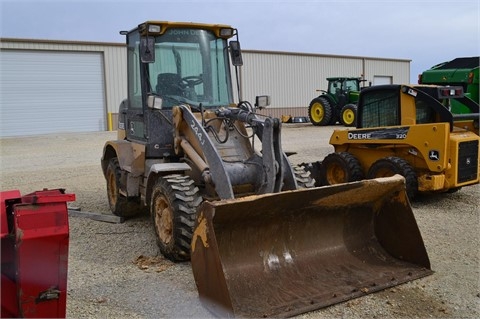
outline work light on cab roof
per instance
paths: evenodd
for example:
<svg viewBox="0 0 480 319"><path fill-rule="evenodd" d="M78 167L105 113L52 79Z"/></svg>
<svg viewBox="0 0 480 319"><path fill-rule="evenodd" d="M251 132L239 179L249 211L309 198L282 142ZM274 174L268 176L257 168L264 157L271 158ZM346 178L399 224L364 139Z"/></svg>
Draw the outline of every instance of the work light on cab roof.
<svg viewBox="0 0 480 319"><path fill-rule="evenodd" d="M236 29L228 25L216 24L208 24L188 22L177 22L155 21L148 21L137 26L139 31L142 35L149 35L153 36L158 35L162 35L169 29L175 28L176 29L183 28L203 30L208 30L213 32L217 37L227 39L233 37L236 33Z"/></svg>

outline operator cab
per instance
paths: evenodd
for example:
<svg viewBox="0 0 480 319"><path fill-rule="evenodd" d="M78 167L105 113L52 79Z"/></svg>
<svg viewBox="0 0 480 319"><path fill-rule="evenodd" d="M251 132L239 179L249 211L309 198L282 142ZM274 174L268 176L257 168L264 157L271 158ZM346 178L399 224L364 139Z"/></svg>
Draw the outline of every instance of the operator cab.
<svg viewBox="0 0 480 319"><path fill-rule="evenodd" d="M132 107L142 108L146 105L149 96L156 96L161 98L161 109L167 109L180 104L188 104L194 109L205 108L205 109L231 105L233 101L233 97L228 54L228 39L236 34L236 30L228 26L187 23L157 22L147 22L127 33L128 60L129 70L134 76L129 78L128 89L128 95ZM154 108L160 106L158 97Z"/></svg>
<svg viewBox="0 0 480 319"><path fill-rule="evenodd" d="M129 31L120 33L126 35L127 47L128 98L122 103L119 113L119 139L133 140L146 146L145 156L153 158L168 158L174 156L174 141L171 132L173 128L173 117L172 110L174 106L187 105L193 112L230 106L234 103L234 94L232 84L229 51L233 66L240 66L242 62L239 43L236 29L227 25L155 21L148 21Z"/></svg>

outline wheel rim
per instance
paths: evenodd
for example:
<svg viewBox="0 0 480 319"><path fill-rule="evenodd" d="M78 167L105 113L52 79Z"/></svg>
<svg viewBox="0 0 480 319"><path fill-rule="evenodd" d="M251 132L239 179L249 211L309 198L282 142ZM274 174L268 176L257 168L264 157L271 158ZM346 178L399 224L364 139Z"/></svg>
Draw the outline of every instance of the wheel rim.
<svg viewBox="0 0 480 319"><path fill-rule="evenodd" d="M107 181L108 185L107 189L108 193L109 204L113 207L117 201L118 194L116 181L115 174L114 172L110 171L108 172Z"/></svg>
<svg viewBox="0 0 480 319"><path fill-rule="evenodd" d="M330 185L342 183L346 182L347 176L346 172L345 171L342 166L336 163L331 163L328 167L326 176L327 180Z"/></svg>
<svg viewBox="0 0 480 319"><path fill-rule="evenodd" d="M324 116L324 109L321 103L317 102L316 102L311 106L310 115L313 121L317 122L321 122L323 120Z"/></svg>
<svg viewBox="0 0 480 319"><path fill-rule="evenodd" d="M351 125L354 121L355 114L354 114L353 110L349 109L346 109L343 113L342 115L343 121L346 125Z"/></svg>
<svg viewBox="0 0 480 319"><path fill-rule="evenodd" d="M170 243L172 239L173 233L173 224L172 211L168 202L164 196L159 196L156 200L154 205L155 219L155 226L160 240L166 244Z"/></svg>

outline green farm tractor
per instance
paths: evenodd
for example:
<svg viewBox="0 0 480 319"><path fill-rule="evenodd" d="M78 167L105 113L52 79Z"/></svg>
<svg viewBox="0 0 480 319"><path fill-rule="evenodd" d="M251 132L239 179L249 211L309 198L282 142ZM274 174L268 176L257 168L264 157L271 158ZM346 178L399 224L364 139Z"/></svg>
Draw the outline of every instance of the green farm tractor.
<svg viewBox="0 0 480 319"><path fill-rule="evenodd" d="M360 90L360 82L365 81L361 78L355 77L351 78L343 77L333 77L327 78L328 84L328 91L320 90L321 95L315 98L310 102L308 111L309 119L313 125L320 126L332 125L338 122L346 126L355 126L356 106Z"/></svg>

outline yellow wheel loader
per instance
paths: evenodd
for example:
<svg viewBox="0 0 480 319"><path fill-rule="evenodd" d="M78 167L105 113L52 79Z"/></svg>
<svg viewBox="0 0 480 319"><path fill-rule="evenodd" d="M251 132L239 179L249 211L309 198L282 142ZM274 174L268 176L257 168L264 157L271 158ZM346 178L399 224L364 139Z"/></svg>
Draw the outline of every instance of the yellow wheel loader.
<svg viewBox="0 0 480 319"><path fill-rule="evenodd" d="M210 311L221 316L284 316L302 313L431 274L429 259L405 193L404 180L401 176L313 189L314 181L304 169L291 165L281 145L281 122L277 119L259 115L256 110L269 104L269 96L258 96L254 105L242 100L240 89L236 93L240 101L235 103L231 72L235 71L237 84L242 58L236 29L226 25L148 21L125 33L127 39L128 97L119 105L118 138L105 144L101 164L107 183L108 201L113 214L126 217L133 216L146 210L150 212L160 250L168 258L174 261L190 260L201 300Z"/></svg>
<svg viewBox="0 0 480 319"><path fill-rule="evenodd" d="M479 183L479 146L478 125L479 117L478 104L464 96L462 87L451 87L420 85L382 85L364 89L360 94L357 112L357 128L349 130L334 130L329 143L335 147L335 152L327 155L321 163L315 163L315 169L311 169L312 175L319 180L319 185L329 185L371 178L384 177L400 174L406 179L407 193L411 199L419 192L454 192L462 187ZM456 100L472 109L470 114L453 115L448 109L450 100Z"/></svg>

